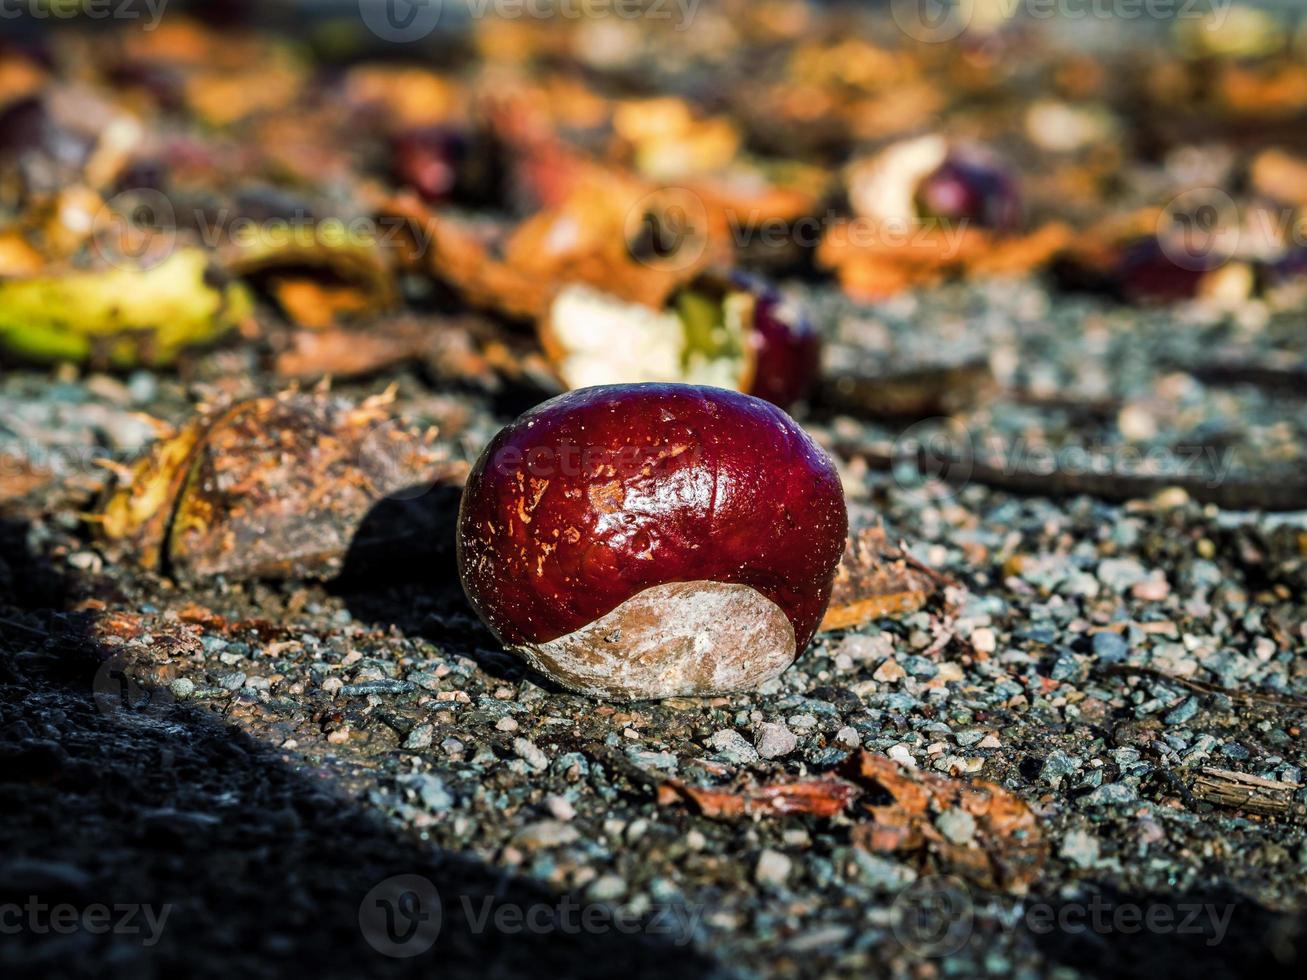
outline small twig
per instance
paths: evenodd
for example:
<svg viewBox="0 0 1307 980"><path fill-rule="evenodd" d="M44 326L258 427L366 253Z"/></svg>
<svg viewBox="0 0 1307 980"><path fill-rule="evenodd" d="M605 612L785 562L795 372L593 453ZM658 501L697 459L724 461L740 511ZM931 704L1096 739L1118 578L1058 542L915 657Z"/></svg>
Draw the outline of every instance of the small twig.
<svg viewBox="0 0 1307 980"><path fill-rule="evenodd" d="M1235 807L1253 812L1271 815L1283 815L1288 813L1293 803L1293 796L1300 787L1296 784L1270 780L1244 773L1210 767L1205 767L1194 782L1192 792L1197 799L1225 806Z"/></svg>
<svg viewBox="0 0 1307 980"><path fill-rule="evenodd" d="M48 638L53 635L45 630L20 623L4 617L0 617L0 628L22 632L28 635L44 638Z"/></svg>
<svg viewBox="0 0 1307 980"><path fill-rule="evenodd" d="M1240 691L1213 684L1179 677L1150 668L1119 664L1115 664L1099 668L1097 672L1104 675L1138 676L1174 685L1201 693L1213 695L1223 695L1241 703L1269 703L1300 710L1307 710L1307 699L1269 692Z"/></svg>
<svg viewBox="0 0 1307 980"><path fill-rule="evenodd" d="M1041 496L1091 496L1116 503L1150 497L1169 488L1181 488L1192 500L1232 510L1293 511L1307 509L1307 479L1298 476L1276 475L1263 478L1227 478L1218 480L1182 474L1152 474L1034 469L1023 465L1001 465L965 456L933 454L921 446L914 461L910 454L887 452L845 440L834 445L834 452L845 459L859 458L870 468L889 473L905 463L914 463L919 472L930 474L944 482L964 486L972 482L1017 494Z"/></svg>

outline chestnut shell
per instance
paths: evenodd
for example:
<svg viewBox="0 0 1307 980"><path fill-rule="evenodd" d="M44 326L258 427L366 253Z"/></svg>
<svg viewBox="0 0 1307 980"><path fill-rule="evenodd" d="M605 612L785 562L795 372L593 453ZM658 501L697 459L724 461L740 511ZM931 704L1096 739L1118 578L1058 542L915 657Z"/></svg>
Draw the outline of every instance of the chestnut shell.
<svg viewBox="0 0 1307 980"><path fill-rule="evenodd" d="M754 317L754 343L756 359L749 393L785 408L805 398L819 375L821 358L821 340L811 324L801 312L787 308L775 290L760 290L757 296Z"/></svg>
<svg viewBox="0 0 1307 980"><path fill-rule="evenodd" d="M724 389L655 383L591 387L563 394L524 414L494 437L475 466L465 488L458 523L458 563L465 590L477 613L508 647L541 644L581 629L646 589L672 582L716 582L750 586L781 609L793 627L796 654L810 642L829 601L832 581L847 535L847 516L841 483L830 459L788 415L767 401Z"/></svg>

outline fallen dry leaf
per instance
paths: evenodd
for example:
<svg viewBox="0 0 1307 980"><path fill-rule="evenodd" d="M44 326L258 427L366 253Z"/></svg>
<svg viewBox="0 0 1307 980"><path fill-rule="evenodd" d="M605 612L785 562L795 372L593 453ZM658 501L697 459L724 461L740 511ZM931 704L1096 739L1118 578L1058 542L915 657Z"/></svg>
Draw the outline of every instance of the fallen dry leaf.
<svg viewBox="0 0 1307 980"><path fill-rule="evenodd" d="M658 801L661 806L680 802L688 804L705 816L716 819L726 819L757 814L776 816L804 814L827 818L839 814L859 791L843 780L826 779L744 786L736 790L694 787L677 780L667 780L658 787Z"/></svg>
<svg viewBox="0 0 1307 980"><path fill-rule="evenodd" d="M1047 857L1047 846L1035 815L1025 803L995 783L962 780L902 767L886 756L862 751L846 760L836 777L717 788L695 787L671 778L658 785L657 798L659 805L685 804L712 820L754 816L781 817L794 814L831 818L846 812L855 822L850 836L855 846L880 853L916 853L945 873L959 875L984 888L1022 895L1039 876ZM937 820L950 810L962 815L954 822L971 827L968 839L942 832ZM871 803L888 793L891 803Z"/></svg>
<svg viewBox="0 0 1307 980"><path fill-rule="evenodd" d="M853 531L847 540L844 554L837 570L830 604L819 628L824 631L852 628L881 617L905 614L919 609L947 583L947 579L913 559L904 549L889 542L882 526L874 526Z"/></svg>
<svg viewBox="0 0 1307 980"><path fill-rule="evenodd" d="M1035 815L1024 802L996 784L980 781L968 782L924 771L904 769L888 757L863 751L847 760L840 773L866 791L889 793L893 803L863 807L873 820L854 826L851 837L855 845L876 852L920 852L940 866L941 872L960 875L982 887L1023 894L1039 876L1047 857L1047 846ZM975 831L966 842L945 835L936 823L939 815L957 810L971 817Z"/></svg>

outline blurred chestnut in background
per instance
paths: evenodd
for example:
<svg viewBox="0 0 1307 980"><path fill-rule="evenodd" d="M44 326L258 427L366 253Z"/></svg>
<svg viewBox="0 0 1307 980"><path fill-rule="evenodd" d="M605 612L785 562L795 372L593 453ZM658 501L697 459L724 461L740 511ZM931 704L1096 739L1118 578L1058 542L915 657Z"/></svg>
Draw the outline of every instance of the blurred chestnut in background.
<svg viewBox="0 0 1307 980"><path fill-rule="evenodd" d="M1013 179L997 164L974 157L952 154L937 168L925 176L917 187L915 202L920 218L951 223L967 223L1001 233L1011 233L1018 228L1020 221L1020 202Z"/></svg>

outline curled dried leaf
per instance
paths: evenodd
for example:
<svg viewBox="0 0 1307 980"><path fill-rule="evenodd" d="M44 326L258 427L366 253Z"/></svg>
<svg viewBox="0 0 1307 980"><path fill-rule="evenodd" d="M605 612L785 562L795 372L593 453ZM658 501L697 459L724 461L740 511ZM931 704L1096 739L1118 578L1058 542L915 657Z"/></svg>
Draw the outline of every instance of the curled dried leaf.
<svg viewBox="0 0 1307 980"><path fill-rule="evenodd" d="M421 270L450 287L472 306L495 311L517 318L535 319L547 311L552 293L552 284L524 273L492 255L487 243L470 228L453 219L435 214L415 194L407 193L385 198L379 202L379 210L384 220L400 220L408 235L399 248L401 260L407 268Z"/></svg>
<svg viewBox="0 0 1307 980"><path fill-rule="evenodd" d="M922 771L904 769L888 757L863 751L847 760L840 775L868 791L888 793L894 801L890 804L865 806L873 821L856 825L851 836L855 845L869 850L885 852L920 851L939 865L942 872L958 874L982 887L1022 894L1039 877L1047 857L1047 846L1037 818L1025 803L998 785L982 781L969 782ZM974 832L968 841L948 836L937 827L937 817L949 811L960 811L970 818Z"/></svg>
<svg viewBox="0 0 1307 980"><path fill-rule="evenodd" d="M518 227L504 248L507 263L522 274L557 287L571 283L586 284L625 301L660 308L674 291L713 266L729 265L731 256L730 234L724 211L708 208L702 197L682 187L657 188L613 173L605 179L589 182L559 206L541 211Z"/></svg>
<svg viewBox="0 0 1307 980"><path fill-rule="evenodd" d="M250 240L229 242L219 251L225 267L232 276L267 281L273 294L290 318L303 326L321 328L331 325L339 316L381 312L396 305L398 293L393 274L383 252L371 244L350 240L342 227L320 226L295 230L295 235L260 236Z"/></svg>
<svg viewBox="0 0 1307 980"><path fill-rule="evenodd" d="M834 581L831 602L820 626L821 631L852 628L882 617L902 615L918 610L948 582L944 577L917 562L900 547L890 543L882 526L859 529L850 534Z"/></svg>
<svg viewBox="0 0 1307 980"><path fill-rule="evenodd" d="M1062 255L1072 243L1071 229L1055 221L1024 235L1005 235L961 225L936 229L925 226L906 231L899 227L881 231L867 225L864 218L835 224L824 237L817 251L817 264L835 272L847 294L861 300L884 299L905 289L928 286L956 276L1020 275L1042 267Z"/></svg>

